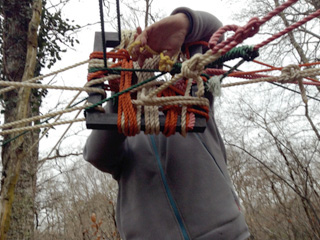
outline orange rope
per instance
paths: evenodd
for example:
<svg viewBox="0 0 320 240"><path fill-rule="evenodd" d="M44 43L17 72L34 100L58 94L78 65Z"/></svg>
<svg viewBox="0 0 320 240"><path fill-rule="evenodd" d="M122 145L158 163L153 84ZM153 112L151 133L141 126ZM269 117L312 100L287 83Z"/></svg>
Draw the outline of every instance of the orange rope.
<svg viewBox="0 0 320 240"><path fill-rule="evenodd" d="M108 72L107 70L99 70L101 71L91 72L93 73L88 73L87 77L87 81L90 81L94 79L98 79L107 76ZM106 90L118 92L119 90L119 81L120 80L116 79L112 81L109 81L109 84L104 84L104 89ZM101 52L92 52L94 53L90 54L90 59L96 58L101 59L103 58L103 53ZM120 67L122 63L122 61L118 61L120 62L115 63L110 66L110 68L113 68ZM118 54L121 60L124 54L120 52L121 53L115 53L111 56L116 56L116 54Z"/></svg>
<svg viewBox="0 0 320 240"><path fill-rule="evenodd" d="M176 126L178 118L179 113L181 113L181 107L180 107L177 105L173 105L171 106L167 106L163 107L163 111L166 112L165 124L163 132L163 134L167 137L171 135L175 134L176 130ZM175 96L176 94L173 88L168 88L163 91L162 90L161 96L167 97L170 96Z"/></svg>
<svg viewBox="0 0 320 240"><path fill-rule="evenodd" d="M209 120L209 116L208 111L209 111L208 107L204 106L199 106L205 111L195 109L193 108L188 108L188 110L187 111L191 113L192 113L205 117L207 121Z"/></svg>
<svg viewBox="0 0 320 240"><path fill-rule="evenodd" d="M117 119L118 130L121 134L122 132L127 136L133 136L138 132L138 128L136 116L136 111L133 106L131 102L131 96L129 92L128 92L119 96L118 101L118 121ZM131 86L132 76L132 72L128 71L124 72L121 72L119 91L123 91ZM125 58L122 62L122 67L125 68L131 68L133 67L133 63L131 60L127 61ZM124 118L124 129L122 129L122 115Z"/></svg>
<svg viewBox="0 0 320 240"><path fill-rule="evenodd" d="M88 81L92 81L90 80L101 78L106 76L107 72L108 71L96 71L98 72L88 73L87 78Z"/></svg>
<svg viewBox="0 0 320 240"><path fill-rule="evenodd" d="M190 54L189 48L192 46L197 45L202 45L208 48L208 42L204 41L195 41L197 42L186 43L185 46L185 53L187 58L189 59L191 57Z"/></svg>
<svg viewBox="0 0 320 240"><path fill-rule="evenodd" d="M138 128L136 114L136 110L132 103L132 98L130 92L122 94L118 97L118 116L117 123L118 131L127 136L134 136L139 131ZM182 107L177 105L162 106L162 111L165 112L166 118L163 133L166 137L175 134L178 116L181 115ZM107 57L113 59L115 63L109 68L114 68L119 67L127 69L133 69L133 63L127 51L125 50L120 50L116 52L107 53ZM195 121L195 114L205 117L208 121L208 107L203 106L199 106L200 109L195 109L191 106L188 106L186 120L187 131L193 128ZM105 85L108 90L110 89L114 90L116 84L118 84L117 91L123 91L131 86L133 72L129 71L121 71L120 78L118 83L113 82L109 85ZM184 96L184 90L183 84L181 89L171 85L168 88L157 94L160 97L166 97L179 95ZM108 70L101 70L92 73L88 73L88 81L95 79L104 77L108 75ZM90 59L103 59L103 52L94 52L90 55Z"/></svg>
<svg viewBox="0 0 320 240"><path fill-rule="evenodd" d="M121 49L115 52L108 52L107 54L107 58L114 59L125 59L129 60L130 58L129 52L124 49ZM96 58L100 59L104 59L103 52L92 52L90 55L90 59Z"/></svg>
<svg viewBox="0 0 320 240"><path fill-rule="evenodd" d="M162 111L165 112L166 117L165 126L163 132L164 135L168 137L169 136L175 133L176 125L178 118L179 115L181 115L181 109L182 108L177 105L170 105L166 106L162 106ZM208 122L209 118L209 108L206 106L198 106L202 109L201 110L195 109L191 106L187 106L187 114L186 121L187 131L192 129L194 124L193 118L192 114L195 114L199 116L205 117ZM177 94L183 96L184 92L175 87L171 85L168 88L157 94L157 97L161 97L176 96Z"/></svg>
<svg viewBox="0 0 320 240"><path fill-rule="evenodd" d="M269 67L271 69L261 70L260 71L260 72L265 71L281 70L284 68L282 67L275 67L271 65L255 60L252 61L254 62L261 65ZM297 65L300 67L308 67L316 65L319 65L320 63L320 62L315 62L311 63L307 63ZM307 77L305 78L314 82L319 82L319 80L313 78ZM236 76L237 74L238 73L234 73L233 75L232 73L232 76ZM253 71L256 73L259 71ZM248 73L252 73L250 72L245 72ZM231 77L231 74L230 75Z"/></svg>

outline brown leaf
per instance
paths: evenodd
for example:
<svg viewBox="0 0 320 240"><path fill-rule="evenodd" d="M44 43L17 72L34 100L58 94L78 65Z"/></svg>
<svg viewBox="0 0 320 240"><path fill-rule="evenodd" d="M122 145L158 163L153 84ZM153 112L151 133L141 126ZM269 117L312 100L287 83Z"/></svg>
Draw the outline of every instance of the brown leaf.
<svg viewBox="0 0 320 240"><path fill-rule="evenodd" d="M96 214L94 213L92 213L91 217L91 221L95 223L96 221Z"/></svg>

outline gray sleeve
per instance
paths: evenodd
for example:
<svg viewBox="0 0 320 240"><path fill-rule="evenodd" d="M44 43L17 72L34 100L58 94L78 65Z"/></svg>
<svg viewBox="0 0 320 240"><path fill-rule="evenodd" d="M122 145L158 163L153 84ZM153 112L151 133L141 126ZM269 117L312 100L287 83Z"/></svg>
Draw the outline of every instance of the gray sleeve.
<svg viewBox="0 0 320 240"><path fill-rule="evenodd" d="M222 25L221 21L210 13L201 11L195 11L186 7L182 7L175 9L171 14L171 15L179 13L183 13L187 15L190 21L190 29L188 34L185 40L185 43L187 43L201 40L208 41L214 32L216 32Z"/></svg>
<svg viewBox="0 0 320 240"><path fill-rule="evenodd" d="M124 144L126 136L122 134L119 134L117 130L92 130L92 131L86 142L84 149L83 154L84 159L89 162L101 171L108 172L112 174L117 175L121 164L122 155L124 152ZM111 106L105 111L109 112L113 112Z"/></svg>

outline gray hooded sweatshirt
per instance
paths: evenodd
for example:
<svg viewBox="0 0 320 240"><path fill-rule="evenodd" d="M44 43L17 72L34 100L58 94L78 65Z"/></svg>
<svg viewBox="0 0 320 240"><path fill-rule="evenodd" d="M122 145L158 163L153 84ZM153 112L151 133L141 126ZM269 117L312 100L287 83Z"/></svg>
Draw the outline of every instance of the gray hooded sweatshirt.
<svg viewBox="0 0 320 240"><path fill-rule="evenodd" d="M215 122L212 105L210 112L210 118L204 133L188 133L186 138L177 133L169 138L162 135L148 135L141 133L132 137L127 137L118 133L117 130L93 130L86 143L84 150L84 158L100 170L112 174L117 181L119 186L116 214L117 226L123 240L178 240L182 239L207 240L243 240L250 236L227 170L225 148ZM185 8L177 8L172 14L180 12L185 13L189 18L191 27L185 42L207 40L222 25L219 20L210 14ZM109 103L108 111L113 112L113 108Z"/></svg>

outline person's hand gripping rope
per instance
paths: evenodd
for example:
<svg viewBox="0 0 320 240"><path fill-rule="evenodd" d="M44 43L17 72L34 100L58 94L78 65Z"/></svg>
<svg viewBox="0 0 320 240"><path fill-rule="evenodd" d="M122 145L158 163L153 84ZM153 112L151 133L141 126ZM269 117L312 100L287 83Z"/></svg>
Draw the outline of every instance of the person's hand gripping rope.
<svg viewBox="0 0 320 240"><path fill-rule="evenodd" d="M166 56L172 57L176 55L180 50L183 43L188 33L189 29L189 19L184 13L178 13L167 17L153 24L148 27L143 31L140 27L137 28L137 32L135 35L135 44L131 51L132 57L134 61L138 61L139 65L142 66L145 60L153 56L152 52L147 50L146 47L147 46L151 49L158 54L162 53Z"/></svg>

